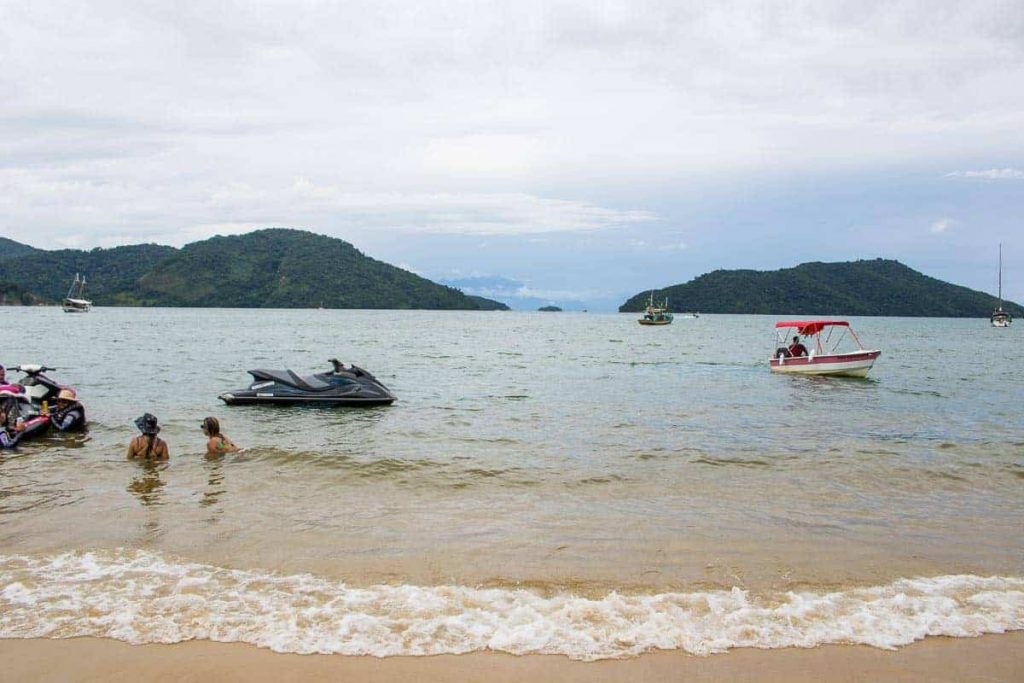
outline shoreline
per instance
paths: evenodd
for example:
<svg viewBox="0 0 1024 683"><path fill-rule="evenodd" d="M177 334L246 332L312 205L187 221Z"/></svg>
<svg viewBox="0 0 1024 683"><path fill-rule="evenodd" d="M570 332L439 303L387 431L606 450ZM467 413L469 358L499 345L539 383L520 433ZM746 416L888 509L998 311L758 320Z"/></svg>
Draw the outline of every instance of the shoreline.
<svg viewBox="0 0 1024 683"><path fill-rule="evenodd" d="M762 683L881 680L892 681L1016 681L1024 679L1024 631L973 638L930 637L895 651L852 645L829 645L809 649L789 648L765 650L743 648L701 658L681 651L659 651L628 659L582 662L555 655L519 656L490 652L424 657L387 657L283 654L245 644L196 641L173 644L132 645L114 640L90 638L50 639L0 639L0 672L16 681L92 681L131 680L248 682L315 681L354 680L367 683L454 681L500 683L529 680L533 683L591 681L755 681Z"/></svg>

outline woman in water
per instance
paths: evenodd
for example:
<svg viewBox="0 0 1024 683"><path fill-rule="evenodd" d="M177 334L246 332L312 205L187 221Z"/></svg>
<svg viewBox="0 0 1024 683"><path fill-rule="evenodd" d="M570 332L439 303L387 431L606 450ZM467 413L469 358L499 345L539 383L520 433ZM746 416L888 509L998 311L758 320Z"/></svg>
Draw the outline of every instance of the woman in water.
<svg viewBox="0 0 1024 683"><path fill-rule="evenodd" d="M207 446L207 457L216 457L226 453L238 451L239 449L228 437L220 432L219 420L211 416L204 418L202 425L202 432L208 437Z"/></svg>
<svg viewBox="0 0 1024 683"><path fill-rule="evenodd" d="M135 420L136 425L143 434L133 438L128 447L128 460L139 459L145 461L164 461L169 459L169 449L166 442L156 436L160 430L157 418L151 414L147 413Z"/></svg>

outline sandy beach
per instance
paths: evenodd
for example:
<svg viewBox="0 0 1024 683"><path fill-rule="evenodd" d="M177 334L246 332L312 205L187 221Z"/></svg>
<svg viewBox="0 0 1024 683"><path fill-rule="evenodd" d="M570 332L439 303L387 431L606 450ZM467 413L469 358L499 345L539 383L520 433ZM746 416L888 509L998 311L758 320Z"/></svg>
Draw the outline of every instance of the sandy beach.
<svg viewBox="0 0 1024 683"><path fill-rule="evenodd" d="M487 653L452 656L387 658L281 654L245 645L195 641L183 644L134 646L111 640L84 638L61 640L0 640L0 666L4 679L26 683L37 681L246 681L250 683L293 681L358 681L368 683L457 681L499 683L529 680L535 683L589 681L609 682L702 681L771 682L852 681L1010 682L1024 680L1024 632L967 639L930 638L894 652L859 646L828 646L811 649L754 650L741 648L719 656L697 657L680 652L658 652L631 659L582 663L558 656L515 656Z"/></svg>

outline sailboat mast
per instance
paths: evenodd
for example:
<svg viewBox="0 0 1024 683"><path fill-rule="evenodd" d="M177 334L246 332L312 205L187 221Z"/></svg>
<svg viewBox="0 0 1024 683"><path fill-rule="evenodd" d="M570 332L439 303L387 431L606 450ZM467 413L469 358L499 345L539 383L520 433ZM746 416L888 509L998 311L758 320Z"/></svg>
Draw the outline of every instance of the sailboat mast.
<svg viewBox="0 0 1024 683"><path fill-rule="evenodd" d="M1001 283L1002 258L1001 257L1002 246L999 242L999 277L998 288L999 308L1002 309Z"/></svg>

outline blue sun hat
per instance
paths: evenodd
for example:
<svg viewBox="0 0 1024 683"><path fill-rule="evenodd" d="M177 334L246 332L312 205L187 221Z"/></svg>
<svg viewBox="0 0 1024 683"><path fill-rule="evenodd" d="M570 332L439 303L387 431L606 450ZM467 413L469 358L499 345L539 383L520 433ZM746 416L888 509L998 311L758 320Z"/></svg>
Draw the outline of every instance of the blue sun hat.
<svg viewBox="0 0 1024 683"><path fill-rule="evenodd" d="M135 420L135 424L140 431L145 435L156 435L160 430L157 417L148 413L146 413Z"/></svg>

